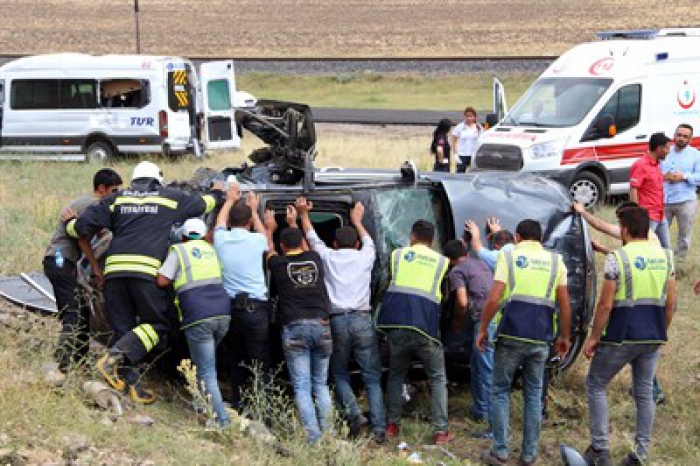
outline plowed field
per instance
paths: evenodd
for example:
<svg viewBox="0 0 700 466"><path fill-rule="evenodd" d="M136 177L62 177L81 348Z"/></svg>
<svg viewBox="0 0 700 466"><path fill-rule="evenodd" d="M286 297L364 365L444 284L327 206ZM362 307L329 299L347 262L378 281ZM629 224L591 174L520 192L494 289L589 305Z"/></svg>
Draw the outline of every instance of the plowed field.
<svg viewBox="0 0 700 466"><path fill-rule="evenodd" d="M513 55L558 55L574 44L591 39L597 30L666 27L700 24L700 11L697 0L565 0L559 1L535 0L445 0L438 2L423 0L277 0L271 1L249 0L141 0L142 53L195 56L264 57L403 57ZM130 53L135 51L133 1L129 0L0 0L0 53L32 54L69 51L93 53Z"/></svg>

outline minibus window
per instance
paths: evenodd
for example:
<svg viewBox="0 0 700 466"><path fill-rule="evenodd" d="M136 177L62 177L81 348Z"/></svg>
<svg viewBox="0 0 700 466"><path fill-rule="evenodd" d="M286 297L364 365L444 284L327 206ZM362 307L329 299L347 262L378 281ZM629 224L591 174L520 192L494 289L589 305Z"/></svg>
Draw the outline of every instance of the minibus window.
<svg viewBox="0 0 700 466"><path fill-rule="evenodd" d="M146 106L150 103L150 85L148 80L126 79L120 79L104 80L100 82L100 106L106 108L142 108Z"/></svg>
<svg viewBox="0 0 700 466"><path fill-rule="evenodd" d="M10 101L12 109L21 110L50 109L60 109L59 94L59 80L12 80Z"/></svg>
<svg viewBox="0 0 700 466"><path fill-rule="evenodd" d="M61 109L91 109L97 107L97 94L96 92L97 84L95 80L61 80Z"/></svg>
<svg viewBox="0 0 700 466"><path fill-rule="evenodd" d="M564 127L571 127L580 123L598 101L612 83L612 79L588 78L544 78L537 81L518 102L503 122L504 126Z"/></svg>
<svg viewBox="0 0 700 466"><path fill-rule="evenodd" d="M230 96L229 83L225 78L220 80L212 80L207 83L208 101L208 108L212 111L225 111L230 110L232 105Z"/></svg>

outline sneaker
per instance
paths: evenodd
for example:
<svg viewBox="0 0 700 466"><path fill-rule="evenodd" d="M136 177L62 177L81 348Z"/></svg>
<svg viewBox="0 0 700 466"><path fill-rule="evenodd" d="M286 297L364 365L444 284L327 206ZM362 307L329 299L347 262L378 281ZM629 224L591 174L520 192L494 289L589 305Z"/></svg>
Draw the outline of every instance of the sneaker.
<svg viewBox="0 0 700 466"><path fill-rule="evenodd" d="M612 462L609 450L602 450L598 451L594 450L592 446L589 446L583 454L583 458L585 459L588 466L612 466Z"/></svg>
<svg viewBox="0 0 700 466"><path fill-rule="evenodd" d="M527 461L521 458L520 458L517 464L519 465L517 466L533 466L536 464L536 460L534 459L530 461Z"/></svg>
<svg viewBox="0 0 700 466"><path fill-rule="evenodd" d="M377 431L372 434L372 441L373 441L377 444L384 444L387 440L387 436L385 432L383 431Z"/></svg>
<svg viewBox="0 0 700 466"><path fill-rule="evenodd" d="M656 405L661 405L665 403L666 401L666 395L662 392L657 392L659 393L655 393L653 398Z"/></svg>
<svg viewBox="0 0 700 466"><path fill-rule="evenodd" d="M385 431L386 437L390 438L398 436L400 433L400 427L396 424L392 422L388 422L387 426Z"/></svg>
<svg viewBox="0 0 700 466"><path fill-rule="evenodd" d="M507 464L508 458L502 458L498 456L490 449L485 449L480 456L480 459L483 464L494 466L499 466Z"/></svg>
<svg viewBox="0 0 700 466"><path fill-rule="evenodd" d="M621 465L626 466L631 466L642 465L643 463L642 461L636 453L631 452L622 460Z"/></svg>
<svg viewBox="0 0 700 466"><path fill-rule="evenodd" d="M434 439L434 444L437 445L444 445L454 440L455 438L455 434L449 431L440 431L435 434Z"/></svg>
<svg viewBox="0 0 700 466"><path fill-rule="evenodd" d="M152 392L143 388L138 384L134 385L128 385L128 393L130 398L132 402L140 404L153 404L156 400L156 395Z"/></svg>
<svg viewBox="0 0 700 466"><path fill-rule="evenodd" d="M367 424L368 420L363 415L359 415L349 421L348 425L349 431L348 436L352 438L356 438L361 434L363 426Z"/></svg>
<svg viewBox="0 0 700 466"><path fill-rule="evenodd" d="M493 434L489 429L486 429L482 430L476 430L471 432L470 435L472 438L479 439L491 439L493 438Z"/></svg>
<svg viewBox="0 0 700 466"><path fill-rule="evenodd" d="M118 372L119 365L122 361L123 357L110 353L106 353L97 361L96 366L97 370L104 378L115 390L122 391L125 389L125 382L119 377Z"/></svg>

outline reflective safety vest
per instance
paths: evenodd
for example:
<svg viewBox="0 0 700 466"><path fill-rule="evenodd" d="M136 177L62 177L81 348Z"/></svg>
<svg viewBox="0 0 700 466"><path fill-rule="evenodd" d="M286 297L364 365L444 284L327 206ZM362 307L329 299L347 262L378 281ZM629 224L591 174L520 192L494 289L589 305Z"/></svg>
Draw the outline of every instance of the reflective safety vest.
<svg viewBox="0 0 700 466"><path fill-rule="evenodd" d="M663 343L667 341L665 306L668 282L673 272L673 263L671 251L652 244L646 241L635 241L614 252L620 274L618 285L610 317L601 339L601 343L614 344L637 343Z"/></svg>
<svg viewBox="0 0 700 466"><path fill-rule="evenodd" d="M211 245L203 240L192 240L171 246L179 259L180 272L178 277L173 284L177 297L181 326L185 328L201 321L230 315L231 305L229 295L224 291L221 275L221 269L215 251Z"/></svg>
<svg viewBox="0 0 700 466"><path fill-rule="evenodd" d="M440 344L440 337L439 333L441 302L442 297L441 284L447 270L448 264L447 258L423 245L415 245L396 250L392 253L391 262L391 281L387 291L377 319L377 327L382 330L393 329L410 329L418 332Z"/></svg>
<svg viewBox="0 0 700 466"><path fill-rule="evenodd" d="M502 252L503 262L499 263L507 268L506 298L497 331L497 337L509 338L530 343L552 342L556 329L556 289L561 262L559 254L543 249L539 243L526 242L511 250Z"/></svg>

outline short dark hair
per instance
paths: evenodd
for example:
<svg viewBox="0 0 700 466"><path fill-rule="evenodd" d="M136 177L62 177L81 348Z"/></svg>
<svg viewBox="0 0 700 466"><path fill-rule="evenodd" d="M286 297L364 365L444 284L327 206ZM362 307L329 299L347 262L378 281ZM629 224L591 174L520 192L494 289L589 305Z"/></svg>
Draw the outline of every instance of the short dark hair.
<svg viewBox="0 0 700 466"><path fill-rule="evenodd" d="M229 212L228 221L230 227L242 227L247 225L251 221L252 217L252 209L246 203L240 200L234 204Z"/></svg>
<svg viewBox="0 0 700 466"><path fill-rule="evenodd" d="M529 240L541 242L542 240L542 229L540 223L534 220L530 219L525 219L518 224L516 228L516 234L519 235L522 240Z"/></svg>
<svg viewBox="0 0 700 466"><path fill-rule="evenodd" d="M339 228L335 232L335 240L339 248L354 248L359 240L358 234L355 228L351 226L344 226Z"/></svg>
<svg viewBox="0 0 700 466"><path fill-rule="evenodd" d="M652 152L665 145L672 141L672 140L668 138L663 132L658 132L651 135L649 142L649 151Z"/></svg>
<svg viewBox="0 0 700 466"><path fill-rule="evenodd" d="M513 233L506 229L502 229L493 234L492 238L494 246L499 246L501 247L507 244L514 243L514 237Z"/></svg>
<svg viewBox="0 0 700 466"><path fill-rule="evenodd" d="M415 222L412 227L411 232L415 239L423 243L432 243L434 237L435 229L434 225L430 222L424 219L420 219Z"/></svg>
<svg viewBox="0 0 700 466"><path fill-rule="evenodd" d="M650 221L648 211L641 207L629 207L618 212L617 217L620 224L621 228L626 228L630 236L635 239L647 239Z"/></svg>
<svg viewBox="0 0 700 466"><path fill-rule="evenodd" d="M93 187L96 191L102 184L107 188L123 184L122 179L118 173L112 169L107 168L98 170L93 177Z"/></svg>
<svg viewBox="0 0 700 466"><path fill-rule="evenodd" d="M615 211L616 215L618 215L622 210L630 208L635 208L639 207L639 204L633 201L624 201L617 207Z"/></svg>
<svg viewBox="0 0 700 466"><path fill-rule="evenodd" d="M459 240L449 240L445 245L443 249L443 254L449 259L453 260L462 257L466 256L468 253L467 248L463 241Z"/></svg>
<svg viewBox="0 0 700 466"><path fill-rule="evenodd" d="M693 127L689 124L685 123L682 123L677 126L676 131L679 129L688 129L691 133L691 138L694 133L694 131Z"/></svg>
<svg viewBox="0 0 700 466"><path fill-rule="evenodd" d="M281 230L279 238L281 244L288 248L293 249L301 247L303 239L303 234L299 228L290 228L288 227Z"/></svg>

